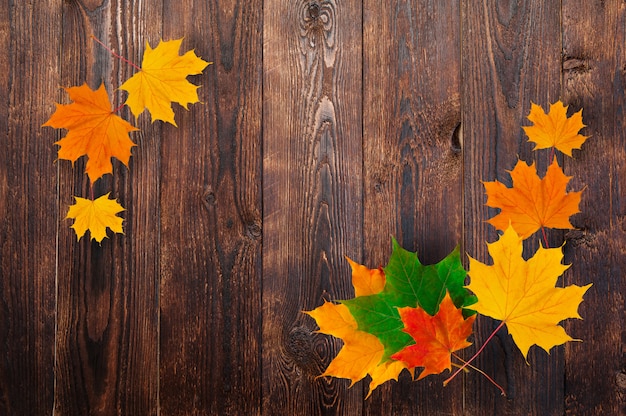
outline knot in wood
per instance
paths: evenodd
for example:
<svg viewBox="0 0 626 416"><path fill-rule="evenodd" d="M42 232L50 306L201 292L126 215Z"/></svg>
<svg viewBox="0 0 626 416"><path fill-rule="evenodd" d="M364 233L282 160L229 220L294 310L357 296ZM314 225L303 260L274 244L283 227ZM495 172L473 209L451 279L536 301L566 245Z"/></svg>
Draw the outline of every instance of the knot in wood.
<svg viewBox="0 0 626 416"><path fill-rule="evenodd" d="M315 20L319 17L320 13L320 7L318 3L309 3L307 10L308 15L310 19Z"/></svg>

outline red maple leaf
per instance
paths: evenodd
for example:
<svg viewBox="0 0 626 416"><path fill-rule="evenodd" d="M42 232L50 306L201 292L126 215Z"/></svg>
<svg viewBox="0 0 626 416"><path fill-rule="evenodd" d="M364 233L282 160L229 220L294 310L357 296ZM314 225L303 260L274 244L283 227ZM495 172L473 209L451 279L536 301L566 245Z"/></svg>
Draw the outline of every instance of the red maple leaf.
<svg viewBox="0 0 626 416"><path fill-rule="evenodd" d="M405 307L397 309L405 326L404 331L413 337L416 343L405 348L391 357L407 364L407 368L418 367L425 367L417 379L421 379L430 374L438 374L446 369L451 370L451 354L472 344L466 340L472 332L472 326L475 319L475 315L464 320L461 309L455 306L448 292L440 304L439 310L433 317L420 308Z"/></svg>

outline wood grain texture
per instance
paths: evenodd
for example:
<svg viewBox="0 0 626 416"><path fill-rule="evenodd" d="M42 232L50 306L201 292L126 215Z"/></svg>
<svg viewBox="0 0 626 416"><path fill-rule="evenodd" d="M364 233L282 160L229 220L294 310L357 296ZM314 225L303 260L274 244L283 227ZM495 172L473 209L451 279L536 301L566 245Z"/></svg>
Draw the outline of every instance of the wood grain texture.
<svg viewBox="0 0 626 416"><path fill-rule="evenodd" d="M579 310L584 320L567 321L566 329L573 337L583 339L583 343L569 343L565 349L566 366L565 409L567 415L626 414L626 357L624 353L626 322L624 297L626 285L626 201L624 195L626 184L625 88L626 82L626 12L622 1L593 2L582 8L579 2L563 1L563 72L564 98L572 111L582 108L586 134L591 136L580 151L575 151L574 158L566 160L566 173L574 176L571 187L585 189L580 206L581 213L572 218L576 229L568 233L567 251L573 265L565 277L566 284L582 285L593 282Z"/></svg>
<svg viewBox="0 0 626 416"><path fill-rule="evenodd" d="M621 1L458 0L454 1L224 0L76 0L0 1L0 209L0 415L360 415L618 415L626 412L625 314L626 174L625 100L626 70L626 9ZM584 319L564 322L568 334L584 340L553 348L549 355L537 347L531 348L528 366L505 330L492 340L476 363L507 390L507 398L475 371L442 388L442 375L412 383L407 374L382 386L364 401L368 379L349 389L347 380L316 378L338 352L342 342L315 332L315 322L301 311L353 295L346 255L372 267L388 262L391 234L428 264L441 260L460 240L463 252L489 263L485 243L497 240L497 232L484 221L497 212L486 207L482 181L510 182L509 173L518 157L546 169L549 151L534 152L523 131L531 101L546 107L560 98L570 106L570 114L582 107L588 142L570 158L559 157L574 190L585 188L574 231L549 231L550 246L565 244L565 263L573 263L558 284L593 284L579 310ZM184 36L183 47L215 63L195 78L202 104L174 108L179 128L122 110L121 115L138 126L129 169L114 160L114 175L105 175L94 187L95 197L109 192L122 203L125 235L112 235L100 244L76 237L65 216L74 196L90 196L84 158L74 163L56 159L57 142L66 132L40 127L54 111L54 102L69 103L64 86L105 84L116 107L124 101L125 93L114 89L134 72L90 39L90 34L138 64L147 45ZM484 342L497 323L481 316L466 357ZM537 248L538 236L524 244L528 254Z"/></svg>
<svg viewBox="0 0 626 416"><path fill-rule="evenodd" d="M348 381L317 379L337 351L340 344L326 336L313 334L315 323L301 312L321 305L324 299L339 299L353 296L348 265L343 256L360 259L362 186L361 81L361 1L297 1L291 2L266 2L264 12L264 89L263 202L264 212L263 293L263 413L288 415L359 413L363 397L359 389L347 390Z"/></svg>
<svg viewBox="0 0 626 416"><path fill-rule="evenodd" d="M195 48L197 54L213 63L194 82L203 86L198 91L203 104L191 106L189 112L177 111L178 129L165 125L162 150L161 227L161 323L160 408L163 415L251 415L260 413L261 388L260 353L261 316L261 84L262 80L261 41L262 3L258 1L183 1L164 4L164 38L185 37L184 45Z"/></svg>
<svg viewBox="0 0 626 416"><path fill-rule="evenodd" d="M62 221L59 231L59 260L55 410L56 414L139 415L153 415L157 413L158 381L158 225L159 133L148 121L140 119L137 126L143 130L131 137L139 146L134 148L129 170L114 160L114 175L107 175L94 183L95 197L109 192L127 209L123 214L125 235L111 235L100 244L90 241L88 234L78 241L68 222ZM104 81L115 107L125 98L115 88L132 75L132 68L116 59L90 38L91 34L129 58L137 61L145 38L150 36L152 26L148 22L161 20L159 7L146 11L144 2L75 1L63 3L61 86L81 85L84 81L94 89ZM71 168L70 162L60 160L59 192L61 219L65 216L67 206L73 203L72 195L89 197L89 185L82 159ZM122 116L134 123L129 111L123 109ZM69 101L63 92L61 102ZM153 36L158 39L159 33L155 31Z"/></svg>
<svg viewBox="0 0 626 416"><path fill-rule="evenodd" d="M0 414L13 415L48 414L52 408L53 390L56 236L57 221L55 156L49 149L56 135L52 132L39 129L54 107L48 98L55 95L59 79L58 75L59 59L57 49L48 47L49 39L58 39L60 19L59 1L41 1L36 7L22 2L0 2L0 45L3 51L0 58L0 148L0 225ZM31 32L31 27L41 27L35 34Z"/></svg>
<svg viewBox="0 0 626 416"><path fill-rule="evenodd" d="M498 211L484 207L486 199L481 181L497 180L510 185L510 177L506 171L513 168L518 158L528 161L537 160L540 169L547 164L547 153L531 152L532 146L524 135L520 125L529 125L526 119L531 101L545 106L560 99L560 1L500 1L496 2L465 0L462 7L463 46L462 51L462 86L464 177L464 246L469 255L483 262L490 263L485 243L497 241L497 234L494 228L484 222ZM500 397L498 390L479 374L472 373L466 377L465 413L481 415L527 414L540 415L562 415L564 410L564 368L562 347L553 349L549 355L537 347L532 348L528 357L529 367L505 330L501 331L476 361L475 365L491 375L507 392L507 398ZM486 317L480 317L475 324L475 345L480 346L498 324ZM527 253L537 247L538 236L525 247Z"/></svg>
<svg viewBox="0 0 626 416"><path fill-rule="evenodd" d="M364 119L364 222L363 239L365 262L371 267L387 263L390 253L390 236L394 235L405 249L417 252L421 261L426 264L437 263L461 243L463 205L462 200L462 159L459 132L461 118L460 95L460 2L427 1L367 1L364 5ZM463 382L461 377L445 389L442 384L444 376L429 377L417 383L411 383L409 374L404 372L399 383L390 383L379 388L366 403L366 414L458 414L462 413Z"/></svg>

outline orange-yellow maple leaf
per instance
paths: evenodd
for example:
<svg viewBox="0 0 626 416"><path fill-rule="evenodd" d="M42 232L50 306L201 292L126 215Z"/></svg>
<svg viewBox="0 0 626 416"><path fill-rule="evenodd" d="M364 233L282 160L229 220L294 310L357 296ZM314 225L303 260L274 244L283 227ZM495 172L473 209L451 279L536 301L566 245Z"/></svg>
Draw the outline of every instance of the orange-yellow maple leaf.
<svg viewBox="0 0 626 416"><path fill-rule="evenodd" d="M350 265L352 270L352 284L355 290L355 297L362 296L366 296L379 293L383 290L386 281L384 272L380 266L378 269L370 269L351 260L350 258L346 257L346 258Z"/></svg>
<svg viewBox="0 0 626 416"><path fill-rule="evenodd" d="M509 188L497 181L483 183L488 197L486 205L502 209L499 214L487 221L500 230L505 230L510 224L523 238L527 238L542 227L568 229L574 228L568 218L574 214L580 212L578 207L582 191L566 193L566 186L570 179L565 175L555 159L548 169L544 178L540 179L537 174L535 164L528 165L520 160L510 173L514 187Z"/></svg>
<svg viewBox="0 0 626 416"><path fill-rule="evenodd" d="M478 302L468 307L481 314L503 321L516 344L526 360L529 348L535 344L548 351L554 346L573 340L558 323L567 318L580 318L577 309L590 285L582 287L573 285L562 288L555 287L558 277L570 266L561 264L563 256L561 248L546 249L541 246L532 258L526 262L522 256L523 247L522 239L516 232L510 225L497 242L488 244L488 251L493 260L494 265L486 265L470 257L469 271L470 283L468 287L478 298Z"/></svg>
<svg viewBox="0 0 626 416"><path fill-rule="evenodd" d="M88 229L90 231L91 239L101 242L106 236L106 229L109 228L114 232L123 234L123 218L115 215L125 210L116 200L108 199L109 193L92 201L84 198L75 197L75 204L70 207L65 219L73 219L75 220L71 228L74 228L78 241Z"/></svg>
<svg viewBox="0 0 626 416"><path fill-rule="evenodd" d="M71 87L66 89L73 103L66 105L56 104L56 111L43 126L68 129L67 135L55 144L59 145L58 158L74 162L83 155L87 155L88 159L85 170L92 183L103 175L112 172L111 158L115 157L127 166L131 155L131 148L136 145L130 140L128 132L139 130L113 113L107 92L103 83L96 92L92 90L84 83L81 87Z"/></svg>
<svg viewBox="0 0 626 416"><path fill-rule="evenodd" d="M167 41L161 41L157 47L152 49L147 41L140 71L124 82L120 88L128 92L126 103L137 118L147 107L153 120L160 120L176 125L171 103L175 101L186 109L189 104L198 102L197 85L191 84L185 77L200 74L209 63L198 57L193 50L187 52L182 56L178 54L183 39Z"/></svg>
<svg viewBox="0 0 626 416"><path fill-rule="evenodd" d="M420 308L405 307L397 309L405 326L404 331L413 337L416 343L405 348L391 357L402 361L409 367L425 367L418 379L421 379L431 374L438 374L451 368L451 354L472 344L466 340L472 332L472 327L476 314L464 320L461 310L455 306L448 292L440 304L439 310L433 317Z"/></svg>
<svg viewBox="0 0 626 416"><path fill-rule="evenodd" d="M567 116L567 107L560 101L551 105L547 115L540 106L532 103L530 112L528 118L535 125L522 127L531 141L536 144L534 150L554 147L568 156L572 157L572 149L580 149L582 145L588 137L578 133L585 126L582 121L582 110L575 113L569 118Z"/></svg>
<svg viewBox="0 0 626 416"><path fill-rule="evenodd" d="M318 332L334 336L341 339L344 345L320 377L329 376L344 378L351 380L351 386L369 374L371 378L369 396L374 389L384 382L392 379L397 380L400 372L407 366L403 363L393 360L381 361L384 351L384 346L376 336L357 329L357 323L346 306L342 304L334 304L326 301L322 306L305 313L314 318L320 328Z"/></svg>

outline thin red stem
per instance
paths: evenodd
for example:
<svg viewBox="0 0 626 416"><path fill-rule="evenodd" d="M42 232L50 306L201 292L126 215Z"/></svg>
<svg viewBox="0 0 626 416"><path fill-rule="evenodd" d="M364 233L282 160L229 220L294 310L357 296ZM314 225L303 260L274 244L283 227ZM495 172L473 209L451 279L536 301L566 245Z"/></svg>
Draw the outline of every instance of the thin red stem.
<svg viewBox="0 0 626 416"><path fill-rule="evenodd" d="M116 113L120 111L126 104L124 103L120 105L111 111L113 112L111 113Z"/></svg>
<svg viewBox="0 0 626 416"><path fill-rule="evenodd" d="M94 201L94 194L93 183L90 183L90 197L91 201Z"/></svg>
<svg viewBox="0 0 626 416"><path fill-rule="evenodd" d="M141 71L141 68L137 65L124 57L118 54L111 49L93 35L91 35L91 38L106 49L108 51L115 57L130 65L136 69L137 71Z"/></svg>
<svg viewBox="0 0 626 416"><path fill-rule="evenodd" d="M478 372L488 379L491 383L497 387L501 392L502 396L506 396L506 394L505 390L486 373L482 370L468 363L456 354L454 353L451 354L461 362L465 364L465 366L470 368Z"/></svg>
<svg viewBox="0 0 626 416"><path fill-rule="evenodd" d="M541 230L543 238L545 244L545 248L550 248L549 245L547 238L546 231L545 233L545 229L542 225L541 227Z"/></svg>
<svg viewBox="0 0 626 416"><path fill-rule="evenodd" d="M484 349L489 342L496 334L506 323L502 321L495 330L494 330L476 353L456 371L447 379L443 383L444 387L461 371L471 363Z"/></svg>

